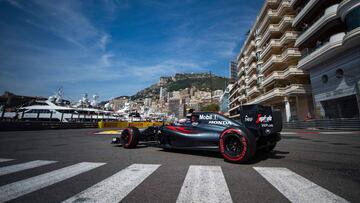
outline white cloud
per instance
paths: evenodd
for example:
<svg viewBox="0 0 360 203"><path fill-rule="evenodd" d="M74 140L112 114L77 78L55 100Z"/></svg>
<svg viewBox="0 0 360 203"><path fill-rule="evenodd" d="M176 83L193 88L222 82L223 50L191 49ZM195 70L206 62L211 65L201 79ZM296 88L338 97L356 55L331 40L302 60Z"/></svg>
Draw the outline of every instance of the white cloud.
<svg viewBox="0 0 360 203"><path fill-rule="evenodd" d="M8 0L12 5L33 16L34 17L30 19L26 19L26 22L40 29L50 32L59 37L73 44L82 48L85 48L88 42L101 37L102 31L95 27L85 15L82 11L82 4L77 1L57 1L55 4L53 1L43 0L34 0L30 3L23 2L11 0Z"/></svg>
<svg viewBox="0 0 360 203"><path fill-rule="evenodd" d="M109 42L110 38L110 37L109 35L105 33L105 34L102 35L99 41L99 45L102 50L105 51L106 51L106 47Z"/></svg>
<svg viewBox="0 0 360 203"><path fill-rule="evenodd" d="M113 65L111 63L111 58L115 56L112 54L104 54L101 56L102 65L104 65L106 67Z"/></svg>

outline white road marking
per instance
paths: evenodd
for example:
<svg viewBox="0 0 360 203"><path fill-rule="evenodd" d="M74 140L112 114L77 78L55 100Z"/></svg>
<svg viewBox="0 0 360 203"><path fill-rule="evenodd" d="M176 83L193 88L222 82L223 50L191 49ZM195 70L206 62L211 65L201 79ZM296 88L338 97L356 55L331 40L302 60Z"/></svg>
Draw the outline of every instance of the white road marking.
<svg viewBox="0 0 360 203"><path fill-rule="evenodd" d="M147 164L134 164L117 173L102 181L80 193L64 201L64 203L77 202L119 202L156 170L161 165Z"/></svg>
<svg viewBox="0 0 360 203"><path fill-rule="evenodd" d="M335 132L319 132L319 134L354 134L354 132L339 132L333 131Z"/></svg>
<svg viewBox="0 0 360 203"><path fill-rule="evenodd" d="M36 160L34 161L18 164L13 165L9 166L1 167L0 170L0 176L3 175L9 174L25 170L50 164L55 163L57 162L55 161L40 160Z"/></svg>
<svg viewBox="0 0 360 203"><path fill-rule="evenodd" d="M298 134L295 132L281 132L281 134L286 134L291 135Z"/></svg>
<svg viewBox="0 0 360 203"><path fill-rule="evenodd" d="M216 202L231 203L232 201L230 193L228 189L226 181L220 166L195 166L191 165L188 171L183 184L179 195L177 199L177 203L184 202L201 202L212 203Z"/></svg>
<svg viewBox="0 0 360 203"><path fill-rule="evenodd" d="M53 171L37 176L16 182L6 185L0 187L0 202L5 202L35 191L46 187L64 180L75 176L103 165L106 163L100 163L82 162L77 164L76 164L63 168Z"/></svg>
<svg viewBox="0 0 360 203"><path fill-rule="evenodd" d="M13 159L0 158L0 162L5 162L15 160Z"/></svg>
<svg viewBox="0 0 360 203"><path fill-rule="evenodd" d="M321 187L299 175L286 168L266 167L253 167L259 173L271 184L278 190L288 199L292 202L305 203L315 202L317 203L340 202L349 202L341 197L340 197Z"/></svg>

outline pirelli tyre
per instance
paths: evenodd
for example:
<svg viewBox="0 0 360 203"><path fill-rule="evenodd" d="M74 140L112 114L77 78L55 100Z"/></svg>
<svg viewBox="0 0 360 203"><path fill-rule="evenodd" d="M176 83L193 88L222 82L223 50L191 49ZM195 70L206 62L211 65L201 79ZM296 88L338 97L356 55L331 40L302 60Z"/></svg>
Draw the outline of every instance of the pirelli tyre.
<svg viewBox="0 0 360 203"><path fill-rule="evenodd" d="M130 127L122 131L121 136L121 142L123 147L126 148L132 148L136 147L139 141L140 135L141 134L138 128L134 127Z"/></svg>
<svg viewBox="0 0 360 203"><path fill-rule="evenodd" d="M235 128L227 128L221 133L219 143L220 152L226 161L237 163L243 163L248 161L255 155L256 149L256 143L255 138L252 134L248 133L249 134L245 133L239 129Z"/></svg>

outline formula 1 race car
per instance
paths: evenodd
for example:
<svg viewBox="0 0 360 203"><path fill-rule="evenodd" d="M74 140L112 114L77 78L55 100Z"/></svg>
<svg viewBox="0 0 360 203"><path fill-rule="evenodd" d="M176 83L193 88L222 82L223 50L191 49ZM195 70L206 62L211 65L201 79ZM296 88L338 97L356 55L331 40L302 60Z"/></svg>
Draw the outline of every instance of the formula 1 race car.
<svg viewBox="0 0 360 203"><path fill-rule="evenodd" d="M123 130L120 137L113 138L113 144L121 144L125 148L135 148L139 142L152 142L157 141L160 147L167 149L185 149L206 150L219 151L227 162L243 163L250 160L258 150L263 149L267 151L273 150L280 139L280 132L282 129L282 124L281 113L277 111L272 111L270 107L266 107L259 105L247 105L239 108L237 112L241 115L239 120L231 119L220 114L212 112L193 112L184 125L166 125L158 127L150 127L143 130L133 127L128 128Z"/></svg>

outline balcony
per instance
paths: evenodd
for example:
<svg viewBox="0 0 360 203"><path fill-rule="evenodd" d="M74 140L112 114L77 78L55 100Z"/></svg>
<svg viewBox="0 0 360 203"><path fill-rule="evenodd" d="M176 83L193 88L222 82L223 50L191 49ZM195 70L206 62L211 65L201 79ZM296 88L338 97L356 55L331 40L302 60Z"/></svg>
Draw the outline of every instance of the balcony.
<svg viewBox="0 0 360 203"><path fill-rule="evenodd" d="M296 66L290 66L290 67L283 71L275 71L273 72L268 76L266 78L262 83L262 86L266 86L275 80L284 80L288 78L289 76L302 75L308 75L303 70L299 70Z"/></svg>
<svg viewBox="0 0 360 203"><path fill-rule="evenodd" d="M341 16L343 22L346 22L346 27L348 32L347 32L345 37L343 43L347 48L358 47L360 46L360 22L356 16L359 16L360 10L360 1L356 0L344 0L339 4L338 11L338 16Z"/></svg>
<svg viewBox="0 0 360 203"><path fill-rule="evenodd" d="M345 18L347 14L353 10L355 8L360 6L360 1L356 0L344 0L339 4L338 9L338 16L340 16L343 22L344 21L345 23Z"/></svg>
<svg viewBox="0 0 360 203"><path fill-rule="evenodd" d="M297 84L293 84L286 87L275 88L256 98L248 102L247 104L256 104L268 101L274 99L278 97L283 97L296 94L307 94L311 93L311 86L309 85Z"/></svg>
<svg viewBox="0 0 360 203"><path fill-rule="evenodd" d="M257 75L255 74L253 74L249 79L247 82L248 83L246 84L251 86L252 83L257 81Z"/></svg>
<svg viewBox="0 0 360 203"><path fill-rule="evenodd" d="M270 41L265 47L260 55L260 59L261 59L265 58L272 49L277 48L279 49L284 46L285 43L289 43L291 41L295 41L298 35L297 36L297 32L289 31L287 32L285 32L283 36L279 39L274 39L270 40Z"/></svg>
<svg viewBox="0 0 360 203"><path fill-rule="evenodd" d="M295 58L299 58L301 55L300 51L297 50L299 49L293 48L288 48L280 55L273 55L263 64L261 73L263 73L267 71L271 67L275 64L278 63L285 63L289 61L291 59Z"/></svg>
<svg viewBox="0 0 360 203"><path fill-rule="evenodd" d="M240 114L236 114L234 115L229 115L229 118L235 119L233 118L239 118L240 116Z"/></svg>
<svg viewBox="0 0 360 203"><path fill-rule="evenodd" d="M283 0L279 6L276 10L269 9L268 14L269 16L273 16L277 17L278 16L282 16L287 13L292 11L291 7L294 1L292 0Z"/></svg>
<svg viewBox="0 0 360 203"><path fill-rule="evenodd" d="M261 47L257 47L255 51L256 53L260 52L261 54L262 48Z"/></svg>
<svg viewBox="0 0 360 203"><path fill-rule="evenodd" d="M259 91L257 86L255 86L250 89L249 90L247 94L249 96L250 96L256 93L260 93L260 91Z"/></svg>
<svg viewBox="0 0 360 203"><path fill-rule="evenodd" d="M256 62L252 62L250 66L245 70L245 74L248 75L250 75L255 69L256 71Z"/></svg>
<svg viewBox="0 0 360 203"><path fill-rule="evenodd" d="M313 24L306 29L297 39L295 43L295 46L298 47L302 44L308 39L312 36L323 27L330 22L338 18L337 11L339 4L334 4L336 5L331 6L325 10L324 14Z"/></svg>
<svg viewBox="0 0 360 203"><path fill-rule="evenodd" d="M231 105L239 101L240 95L234 99L231 101L230 101L229 105Z"/></svg>
<svg viewBox="0 0 360 203"><path fill-rule="evenodd" d="M246 88L244 87L242 88L240 88L239 91L240 94L246 94Z"/></svg>
<svg viewBox="0 0 360 203"><path fill-rule="evenodd" d="M346 34L343 40L343 44L347 47L350 48L355 47L359 47L360 45L360 27L357 28L352 30Z"/></svg>
<svg viewBox="0 0 360 203"><path fill-rule="evenodd" d="M240 60L238 60L237 66L238 68L242 66L244 66L245 62L245 60L243 56Z"/></svg>
<svg viewBox="0 0 360 203"><path fill-rule="evenodd" d="M245 64L246 66L250 64L250 63L256 59L256 55L254 51L253 50L245 62Z"/></svg>
<svg viewBox="0 0 360 203"><path fill-rule="evenodd" d="M245 76L244 75L240 77L239 80L239 86L241 84L245 84Z"/></svg>
<svg viewBox="0 0 360 203"><path fill-rule="evenodd" d="M283 0L279 6L276 10L272 9L269 9L267 12L258 29L260 33L263 33L264 30L269 21L272 21L273 19L280 18L286 14L290 12L291 12L292 8L291 10L292 3L295 1L289 1Z"/></svg>
<svg viewBox="0 0 360 203"><path fill-rule="evenodd" d="M239 99L239 102L242 103L244 102L241 102L246 100L246 95L244 94L242 94Z"/></svg>
<svg viewBox="0 0 360 203"><path fill-rule="evenodd" d="M277 24L270 24L267 28L259 44L261 46L268 40L272 33L282 32L286 30L286 28L291 26L292 23L294 18L295 17L287 15L282 18L282 20Z"/></svg>
<svg viewBox="0 0 360 203"><path fill-rule="evenodd" d="M230 92L229 95L230 93L229 99L233 98L235 95L237 91L238 93L238 87L239 87L236 82L232 87L229 92Z"/></svg>
<svg viewBox="0 0 360 203"><path fill-rule="evenodd" d="M245 68L243 65L242 67L238 69L238 73L237 74L239 78L244 72L245 70Z"/></svg>
<svg viewBox="0 0 360 203"><path fill-rule="evenodd" d="M236 105L230 108L229 111L230 112L236 110L240 107L239 103L238 105Z"/></svg>
<svg viewBox="0 0 360 203"><path fill-rule="evenodd" d="M305 6L299 13L295 18L293 22L293 27L296 27L306 15L318 2L320 0L310 0Z"/></svg>
<svg viewBox="0 0 360 203"><path fill-rule="evenodd" d="M280 3L280 0L265 0L265 2L262 8L259 13L259 17L255 20L257 20L257 22L262 21L264 21L264 14L266 18L267 13L268 12L264 11L270 7L274 7Z"/></svg>
<svg viewBox="0 0 360 203"><path fill-rule="evenodd" d="M238 93L238 88L235 89L237 90L232 90L234 91L230 94L229 99L229 100L233 99L236 95L237 91Z"/></svg>
<svg viewBox="0 0 360 203"><path fill-rule="evenodd" d="M310 49L305 49L302 57L303 57L299 62L297 67L303 70L307 70L310 69L318 64L330 59L340 51L341 51L341 46L342 46L345 33L342 32L331 36L329 40L324 42L323 43L322 45L316 48Z"/></svg>
<svg viewBox="0 0 360 203"><path fill-rule="evenodd" d="M244 51L244 55L246 55L255 48L255 42L256 41L252 40L251 41L247 47Z"/></svg>

